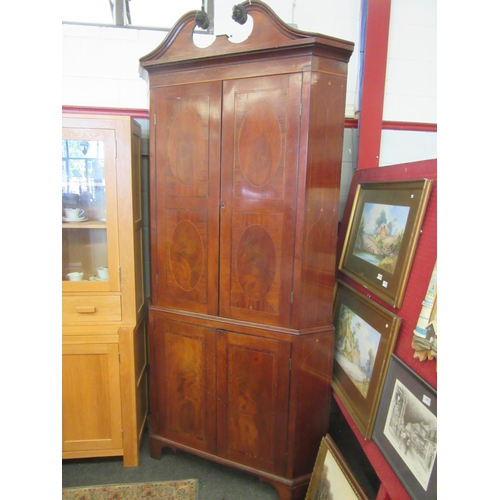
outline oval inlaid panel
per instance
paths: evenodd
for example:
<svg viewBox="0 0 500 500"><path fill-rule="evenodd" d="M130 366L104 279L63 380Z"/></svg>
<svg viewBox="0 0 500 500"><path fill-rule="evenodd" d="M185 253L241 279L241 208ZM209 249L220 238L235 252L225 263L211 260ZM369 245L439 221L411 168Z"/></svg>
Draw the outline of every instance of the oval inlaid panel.
<svg viewBox="0 0 500 500"><path fill-rule="evenodd" d="M204 252L202 239L197 229L190 221L185 220L178 223L173 233L170 245L170 265L173 276L179 287L186 291L194 290L201 277L203 269L203 260Z"/></svg>
<svg viewBox="0 0 500 500"><path fill-rule="evenodd" d="M247 228L243 234L238 245L236 256L236 274L241 287L244 292L251 300L258 301L264 298L270 290L274 280L276 271L276 250L272 239L267 231L263 226L255 224Z"/></svg>
<svg viewBox="0 0 500 500"><path fill-rule="evenodd" d="M260 103L253 106L248 112L241 127L238 146L239 146L239 156L242 174L248 182L255 186L262 186L269 182L275 174L279 164L281 153L281 130L278 118L272 108L268 105L264 103Z"/></svg>
<svg viewBox="0 0 500 500"><path fill-rule="evenodd" d="M197 173L203 166L203 160L205 156L205 143L202 124L197 114L190 109L183 109L176 117L172 125L168 141L168 156L171 169L173 174L179 182L185 185L191 185L195 182Z"/></svg>

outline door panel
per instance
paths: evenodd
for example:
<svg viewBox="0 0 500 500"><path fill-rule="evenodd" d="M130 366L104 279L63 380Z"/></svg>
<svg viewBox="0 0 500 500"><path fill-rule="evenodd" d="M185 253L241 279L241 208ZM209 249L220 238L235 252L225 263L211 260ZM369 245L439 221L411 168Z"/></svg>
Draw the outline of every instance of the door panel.
<svg viewBox="0 0 500 500"><path fill-rule="evenodd" d="M153 294L157 296L155 303L161 307L169 307L209 314L218 314L217 292L219 223L221 82L156 89L154 97L154 109L156 120L155 176L153 182L154 196L157 221L152 244L156 261L153 265L156 271L157 283L153 283Z"/></svg>
<svg viewBox="0 0 500 500"><path fill-rule="evenodd" d="M119 363L118 356L118 344L90 344L62 345L62 360L63 452L97 450L122 450L122 434Z"/></svg>
<svg viewBox="0 0 500 500"><path fill-rule="evenodd" d="M219 456L262 470L285 476L286 468L286 439L288 423L288 409L290 344L286 342L240 334L217 331L217 416L217 452Z"/></svg>
<svg viewBox="0 0 500 500"><path fill-rule="evenodd" d="M153 424L154 432L161 436L206 452L215 454L215 330L162 319L156 319L154 325L154 356L152 374L154 378L155 396L153 411Z"/></svg>
<svg viewBox="0 0 500 500"><path fill-rule="evenodd" d="M120 264L118 235L117 192L116 124L112 119L108 120L63 117L62 140L63 147L62 166L62 198L64 207L84 209L84 221L70 222L65 218L62 226L62 291L70 292L120 291L119 268ZM109 267L109 279L105 281L93 281L98 267ZM83 281L68 281L67 275L71 272L83 272Z"/></svg>
<svg viewBox="0 0 500 500"><path fill-rule="evenodd" d="M220 314L226 317L288 327L290 321L293 250L299 134L301 75L279 75L274 77L253 78L224 82L224 109L222 135L222 174L221 208Z"/></svg>

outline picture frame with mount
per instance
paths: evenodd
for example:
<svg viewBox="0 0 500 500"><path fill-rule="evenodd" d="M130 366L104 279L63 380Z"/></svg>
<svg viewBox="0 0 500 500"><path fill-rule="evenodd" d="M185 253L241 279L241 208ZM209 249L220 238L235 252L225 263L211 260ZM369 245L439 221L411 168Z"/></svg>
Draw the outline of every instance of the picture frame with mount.
<svg viewBox="0 0 500 500"><path fill-rule="evenodd" d="M373 434L373 440L401 481L413 500L432 500L437 498L437 391L398 358L392 354Z"/></svg>
<svg viewBox="0 0 500 500"><path fill-rule="evenodd" d="M333 322L335 329L334 359L332 381L332 387L365 439L369 439L372 432L390 357L393 351L401 323L401 318L345 283L337 279L336 283L333 316Z"/></svg>
<svg viewBox="0 0 500 500"><path fill-rule="evenodd" d="M339 270L391 306L397 308L401 307L421 228L433 183L429 178L415 180L360 183L357 187L347 229L345 241L339 263Z"/></svg>

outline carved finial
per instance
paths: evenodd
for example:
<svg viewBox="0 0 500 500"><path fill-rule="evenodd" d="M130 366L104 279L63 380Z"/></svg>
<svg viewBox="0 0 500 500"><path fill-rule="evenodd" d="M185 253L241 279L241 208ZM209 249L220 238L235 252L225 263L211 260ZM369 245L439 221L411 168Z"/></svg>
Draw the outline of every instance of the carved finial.
<svg viewBox="0 0 500 500"><path fill-rule="evenodd" d="M207 14L204 10L200 10L196 12L195 19L195 25L200 27L202 29L206 29L210 26L210 22L209 18Z"/></svg>
<svg viewBox="0 0 500 500"><path fill-rule="evenodd" d="M232 19L238 23L242 25L247 21L248 16L245 8L241 5L234 5L233 8Z"/></svg>

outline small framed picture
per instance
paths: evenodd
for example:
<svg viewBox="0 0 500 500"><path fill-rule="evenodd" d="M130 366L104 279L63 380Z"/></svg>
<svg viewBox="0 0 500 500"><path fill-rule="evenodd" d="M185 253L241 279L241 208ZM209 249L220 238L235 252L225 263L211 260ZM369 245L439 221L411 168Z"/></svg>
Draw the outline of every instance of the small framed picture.
<svg viewBox="0 0 500 500"><path fill-rule="evenodd" d="M333 322L335 329L334 359L332 381L332 387L347 410L365 439L370 439L390 358L393 351L401 323L401 318L371 300L367 297L341 281L337 281L334 301Z"/></svg>
<svg viewBox="0 0 500 500"><path fill-rule="evenodd" d="M437 496L437 392L399 359L393 355L390 363L375 425L373 439L411 496L415 500L434 500Z"/></svg>
<svg viewBox="0 0 500 500"><path fill-rule="evenodd" d="M368 498L362 489L339 450L329 435L325 435L322 439L313 472L306 496L306 500L326 500L331 499L354 500L368 500Z"/></svg>
<svg viewBox="0 0 500 500"><path fill-rule="evenodd" d="M357 188L347 230L346 237L339 264L339 270L363 286L393 307L401 307L421 228L432 186L432 180L422 179L409 181L360 183Z"/></svg>

